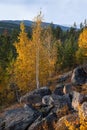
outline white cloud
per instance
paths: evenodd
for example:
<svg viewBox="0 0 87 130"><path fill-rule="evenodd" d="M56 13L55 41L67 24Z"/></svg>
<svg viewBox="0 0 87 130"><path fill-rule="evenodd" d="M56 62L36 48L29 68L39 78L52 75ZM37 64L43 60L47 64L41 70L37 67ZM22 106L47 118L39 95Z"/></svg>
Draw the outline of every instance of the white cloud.
<svg viewBox="0 0 87 130"><path fill-rule="evenodd" d="M74 22L75 21L79 23L80 22L84 19L85 19L87 15L86 16L87 8L87 0L4 0L0 1L0 19L29 19L31 20L36 16L40 9L41 8L44 15L45 22L46 21L50 22L53 21L54 23L65 24L73 24Z"/></svg>

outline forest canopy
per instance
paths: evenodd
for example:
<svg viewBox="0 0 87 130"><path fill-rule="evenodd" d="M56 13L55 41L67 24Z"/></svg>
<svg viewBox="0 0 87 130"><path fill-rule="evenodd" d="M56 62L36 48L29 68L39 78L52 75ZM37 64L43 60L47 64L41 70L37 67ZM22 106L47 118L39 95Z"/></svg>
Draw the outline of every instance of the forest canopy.
<svg viewBox="0 0 87 130"><path fill-rule="evenodd" d="M16 27L16 31L15 28L12 33L8 33L8 31L3 32L5 33L0 34L0 86L0 104L4 104L13 102L14 101L18 100L18 95L22 95L22 94L34 89L48 84L48 79L54 75L55 74L62 71L69 70L75 67L80 64L87 63L87 29L86 25L84 26L80 26L80 30L76 28L76 24L74 24L74 26L70 28L66 31L62 30L59 26L55 27L52 23L49 25L44 27L42 26L43 18L41 12L35 18L35 19L34 23L29 32L25 30L27 30L23 22L20 25L20 32Z"/></svg>

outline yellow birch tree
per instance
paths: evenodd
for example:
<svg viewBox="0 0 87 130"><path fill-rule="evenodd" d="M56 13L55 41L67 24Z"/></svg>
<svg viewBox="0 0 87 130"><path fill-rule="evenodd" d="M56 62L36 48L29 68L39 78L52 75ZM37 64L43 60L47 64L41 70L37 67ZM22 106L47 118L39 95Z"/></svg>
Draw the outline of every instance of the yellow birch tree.
<svg viewBox="0 0 87 130"><path fill-rule="evenodd" d="M52 73L54 69L54 63L55 57L54 55L56 51L54 51L53 39L51 31L51 29L46 27L45 29L42 25L42 18L43 18L41 14L41 11L40 14L35 18L35 22L33 27L32 42L34 46L33 51L34 49L36 60L36 85L38 89L41 86L46 85L47 81L47 80Z"/></svg>
<svg viewBox="0 0 87 130"><path fill-rule="evenodd" d="M47 81L47 80L52 73L53 73L55 60L55 55L54 55L56 51L55 50L53 46L53 39L50 28L49 30L48 28L45 32L42 26L42 18L41 11L40 13L35 19L34 26L33 24L32 31L32 40L28 39L27 34L25 31L25 28L23 23L21 23L20 28L21 30L18 39L19 41L14 43L15 46L18 54L16 61L14 64L13 74L12 78L14 83L15 82L18 85L21 90L25 90L27 91L32 90L36 86L38 89L41 85L42 86L46 85Z"/></svg>
<svg viewBox="0 0 87 130"><path fill-rule="evenodd" d="M81 48L84 52L84 56L87 56L87 28L84 28L82 32L79 37L78 43L80 50Z"/></svg>
<svg viewBox="0 0 87 130"><path fill-rule="evenodd" d="M21 90L25 90L27 91L32 89L31 86L34 86L35 82L35 75L34 77L35 69L35 65L34 67L35 63L34 63L35 61L33 59L33 52L34 54L32 47L33 49L31 40L28 39L27 34L25 31L25 27L23 23L21 23L20 27L21 31L18 38L20 40L14 44L16 48L18 54L17 59L14 65L14 70L13 81L18 85Z"/></svg>
<svg viewBox="0 0 87 130"><path fill-rule="evenodd" d="M85 27L81 33L78 40L78 49L76 53L76 56L77 64L82 64L86 62L87 62L87 28Z"/></svg>
<svg viewBox="0 0 87 130"><path fill-rule="evenodd" d="M38 89L40 85L40 83L39 79L40 75L39 72L40 74L39 68L40 64L39 66L40 60L40 56L41 44L42 46L41 41L41 29L42 31L41 24L42 19L41 15L41 11L40 14L35 18L35 22L33 26L33 30L32 39L33 47L35 48L33 48L36 59L35 61L36 63L36 85Z"/></svg>
<svg viewBox="0 0 87 130"><path fill-rule="evenodd" d="M57 55L56 44L54 37L53 39L52 31L50 27L47 27L45 30L44 35L45 33L44 41L45 51L46 49L45 53L47 58L48 66L48 67L47 70L48 68L49 77L51 77L53 73L55 68L56 56Z"/></svg>

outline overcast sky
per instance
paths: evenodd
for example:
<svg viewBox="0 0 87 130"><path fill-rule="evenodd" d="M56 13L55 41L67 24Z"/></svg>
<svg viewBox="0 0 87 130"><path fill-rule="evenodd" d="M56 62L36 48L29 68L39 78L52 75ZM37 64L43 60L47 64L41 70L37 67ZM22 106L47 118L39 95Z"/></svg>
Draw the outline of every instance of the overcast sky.
<svg viewBox="0 0 87 130"><path fill-rule="evenodd" d="M51 22L63 25L71 25L75 22L74 21L78 24L82 21L83 23L84 19L87 19L87 0L0 0L0 20L33 20L33 19L38 13L41 10L44 16L44 21L47 22Z"/></svg>

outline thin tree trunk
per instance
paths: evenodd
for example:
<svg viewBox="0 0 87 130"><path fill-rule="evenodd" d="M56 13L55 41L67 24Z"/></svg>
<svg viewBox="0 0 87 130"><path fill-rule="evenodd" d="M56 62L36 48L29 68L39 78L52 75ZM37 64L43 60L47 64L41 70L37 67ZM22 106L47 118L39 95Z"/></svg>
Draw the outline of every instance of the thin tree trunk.
<svg viewBox="0 0 87 130"><path fill-rule="evenodd" d="M15 93L16 101L19 102L20 98L18 90L15 90Z"/></svg>
<svg viewBox="0 0 87 130"><path fill-rule="evenodd" d="M52 52L51 47L51 38L49 34L48 41L48 48L47 46L48 52L48 56L49 68L50 68L49 71L49 77L51 77L51 50Z"/></svg>
<svg viewBox="0 0 87 130"><path fill-rule="evenodd" d="M39 87L39 44L38 44L36 52L36 84L38 90Z"/></svg>

